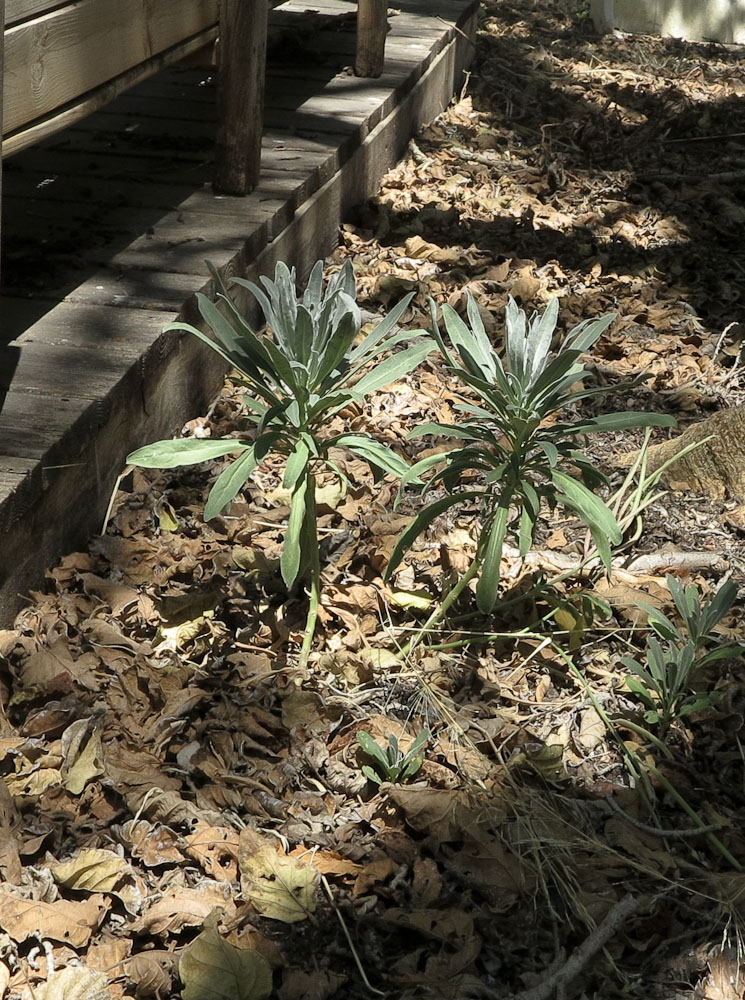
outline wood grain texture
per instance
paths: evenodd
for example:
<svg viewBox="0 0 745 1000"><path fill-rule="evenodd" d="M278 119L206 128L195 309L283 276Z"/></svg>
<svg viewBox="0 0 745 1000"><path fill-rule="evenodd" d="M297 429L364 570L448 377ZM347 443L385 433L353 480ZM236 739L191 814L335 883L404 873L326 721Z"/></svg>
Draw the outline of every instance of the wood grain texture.
<svg viewBox="0 0 745 1000"><path fill-rule="evenodd" d="M157 55L143 61L98 87L59 112L53 111L48 115L26 120L17 126L16 131L9 134L10 126L6 127L2 147L6 156L20 151L80 121L111 102L118 96L140 81L147 78L192 52L203 48L205 44L216 37L216 28L205 31Z"/></svg>
<svg viewBox="0 0 745 1000"><path fill-rule="evenodd" d="M377 77L381 75L384 66L385 44L387 28L387 0L358 0L357 33L357 43L355 65L355 75L362 77Z"/></svg>
<svg viewBox="0 0 745 1000"><path fill-rule="evenodd" d="M6 0L6 27L25 21L61 6L70 0Z"/></svg>
<svg viewBox="0 0 745 1000"><path fill-rule="evenodd" d="M220 38L218 88L218 127L216 147L215 190L230 195L245 196L257 185L260 173L267 35L267 0L220 0Z"/></svg>
<svg viewBox="0 0 745 1000"><path fill-rule="evenodd" d="M3 92L4 70L4 30L6 10L6 0L0 0L0 209L2 205L2 177L3 173L2 156L3 111ZM2 214L0 210L0 249L2 245ZM1 264L1 251L0 253L0 266ZM1 265L0 267L0 276L1 274Z"/></svg>
<svg viewBox="0 0 745 1000"><path fill-rule="evenodd" d="M4 97L4 133L10 133L98 88L122 74L215 25L218 21L216 0L78 0L5 30L6 90Z"/></svg>

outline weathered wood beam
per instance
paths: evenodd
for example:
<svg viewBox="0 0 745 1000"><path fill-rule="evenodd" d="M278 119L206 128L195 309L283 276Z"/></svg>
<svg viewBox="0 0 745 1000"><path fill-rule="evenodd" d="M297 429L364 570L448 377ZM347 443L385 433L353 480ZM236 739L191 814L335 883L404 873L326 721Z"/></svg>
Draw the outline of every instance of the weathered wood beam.
<svg viewBox="0 0 745 1000"><path fill-rule="evenodd" d="M358 0L356 61L355 66L355 75L362 77L377 77L381 75L384 67L384 55L387 26L387 0Z"/></svg>
<svg viewBox="0 0 745 1000"><path fill-rule="evenodd" d="M2 124L3 94L3 70L5 10L5 0L0 0L0 247L1 249L2 227L2 136L3 128Z"/></svg>
<svg viewBox="0 0 745 1000"><path fill-rule="evenodd" d="M13 155L82 120L94 112L110 103L127 90L148 77L194 52L202 50L206 43L214 42L217 30L213 27L188 40L137 64L125 72L87 93L78 101L66 106L62 110L35 121L5 137L5 156Z"/></svg>
<svg viewBox="0 0 745 1000"><path fill-rule="evenodd" d="M266 60L268 0L220 0L218 104L218 122L214 186L216 191L237 196L249 194L259 182Z"/></svg>

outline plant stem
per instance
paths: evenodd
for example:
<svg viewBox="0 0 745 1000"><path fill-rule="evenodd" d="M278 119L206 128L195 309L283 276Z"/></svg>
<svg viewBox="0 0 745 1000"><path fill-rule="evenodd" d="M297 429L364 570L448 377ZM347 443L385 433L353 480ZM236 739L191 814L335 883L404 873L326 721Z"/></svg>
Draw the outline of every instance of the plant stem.
<svg viewBox="0 0 745 1000"><path fill-rule="evenodd" d="M706 837L709 842L732 867L737 872L744 870L741 864L707 826L699 815L683 797L666 777L653 764L646 764L647 768L661 784L665 790L701 829L701 834Z"/></svg>
<svg viewBox="0 0 745 1000"><path fill-rule="evenodd" d="M481 565L481 560L477 554L466 572L448 593L437 608L402 648L401 653L402 658L408 656L420 642L425 634L436 624L443 619L449 609L455 602L463 591L478 573Z"/></svg>
<svg viewBox="0 0 745 1000"><path fill-rule="evenodd" d="M305 517L303 525L303 547L309 554L310 558L309 575L310 573L308 596L309 600L304 637L299 660L299 666L302 671L306 669L314 637L320 603L321 583L319 550L317 532L316 499L315 494L316 482L313 473L307 472L306 506Z"/></svg>

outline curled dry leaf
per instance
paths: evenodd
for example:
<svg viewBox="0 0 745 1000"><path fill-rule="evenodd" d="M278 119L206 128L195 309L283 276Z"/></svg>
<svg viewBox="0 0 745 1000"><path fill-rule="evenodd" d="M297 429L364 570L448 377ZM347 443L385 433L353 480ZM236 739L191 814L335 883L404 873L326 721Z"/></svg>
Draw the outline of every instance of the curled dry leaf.
<svg viewBox="0 0 745 1000"><path fill-rule="evenodd" d="M139 932L157 935L177 934L185 927L200 926L217 906L229 910L233 908L230 898L230 886L204 880L197 888L174 888L147 909L136 925Z"/></svg>
<svg viewBox="0 0 745 1000"><path fill-rule="evenodd" d="M47 938L79 948L86 947L93 931L101 924L109 909L109 902L104 896L97 894L81 902L58 900L53 903L25 899L15 895L9 887L0 884L0 925L15 941L20 943L30 937Z"/></svg>
<svg viewBox="0 0 745 1000"><path fill-rule="evenodd" d="M51 865L50 870L57 883L70 889L111 894L120 898L130 913L137 913L142 905L143 891L142 886L128 863L111 850L90 848L82 850L75 858L68 861Z"/></svg>
<svg viewBox="0 0 745 1000"><path fill-rule="evenodd" d="M605 725L594 707L583 710L580 716L580 728L576 738L581 747L587 750L592 750L602 743L605 736Z"/></svg>
<svg viewBox="0 0 745 1000"><path fill-rule="evenodd" d="M112 832L130 853L148 867L155 867L166 864L177 864L183 861L183 855L177 846L179 839L174 831L161 825L154 825L143 819L133 819L121 825L112 827Z"/></svg>
<svg viewBox="0 0 745 1000"><path fill-rule="evenodd" d="M128 980L134 984L135 994L138 999L164 996L171 991L173 980L176 971L177 957L171 952L161 950L140 953L126 963L126 975Z"/></svg>
<svg viewBox="0 0 745 1000"><path fill-rule="evenodd" d="M19 884L21 877L21 864L19 854L19 844L16 837L16 832L21 822L20 815L4 780L0 779L0 876L3 880L12 884Z"/></svg>
<svg viewBox="0 0 745 1000"><path fill-rule="evenodd" d="M427 787L384 785L386 794L404 813L408 824L415 830L424 832L437 843L463 840L464 831L478 828L487 816L490 822L495 824L506 821L508 811L494 796L484 796L484 801L480 802L467 792L454 789L433 789Z"/></svg>
<svg viewBox="0 0 745 1000"><path fill-rule="evenodd" d="M87 783L94 778L104 774L103 755L100 730L95 729L91 733L89 719L80 719L73 722L65 731L62 737L62 748L64 757L63 778L64 787L75 796L81 794Z"/></svg>
<svg viewBox="0 0 745 1000"><path fill-rule="evenodd" d="M200 824L191 836L186 839L184 846L185 853L199 864L206 874L221 881L233 882L237 879L236 863L239 846L238 834L234 830L224 827L218 827Z"/></svg>
<svg viewBox="0 0 745 1000"><path fill-rule="evenodd" d="M71 965L52 973L45 982L34 987L33 994L34 1000L110 1000L111 996L108 986L108 979L102 972L94 971L84 967Z"/></svg>

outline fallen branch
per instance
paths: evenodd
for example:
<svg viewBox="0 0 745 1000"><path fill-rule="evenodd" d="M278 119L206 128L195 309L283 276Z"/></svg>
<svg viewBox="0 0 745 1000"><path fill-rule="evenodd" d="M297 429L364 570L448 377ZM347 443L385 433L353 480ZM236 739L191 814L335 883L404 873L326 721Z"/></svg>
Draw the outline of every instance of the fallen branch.
<svg viewBox="0 0 745 1000"><path fill-rule="evenodd" d="M547 977L538 985L513 996L510 1000L547 1000L556 991L565 987L580 974L586 965L618 931L628 918L636 911L638 904L634 897L627 895L613 906L599 925L572 954L562 967Z"/></svg>
<svg viewBox="0 0 745 1000"><path fill-rule="evenodd" d="M740 170L716 173L663 173L639 175L636 179L639 183L685 183L708 182L731 183L745 179L745 171Z"/></svg>
<svg viewBox="0 0 745 1000"><path fill-rule="evenodd" d="M718 573L724 573L729 567L729 563L720 553L712 552L695 552L669 551L663 550L643 554L635 558L624 568L626 572L635 575L661 572L663 570L677 570L695 571L708 570Z"/></svg>
<svg viewBox="0 0 745 1000"><path fill-rule="evenodd" d="M661 549L656 551L642 554L626 565L623 557L614 559L612 563L612 573L624 578L624 582L634 583L631 577L671 570L685 570L691 572L706 570L717 573L727 572L730 563L719 553L707 551L688 552L671 549ZM586 575L597 568L599 560L584 561L577 556L549 550L532 550L522 560L518 548L505 545L503 552L505 557L519 561L524 568L533 569L538 568L550 573L574 571L580 576Z"/></svg>

